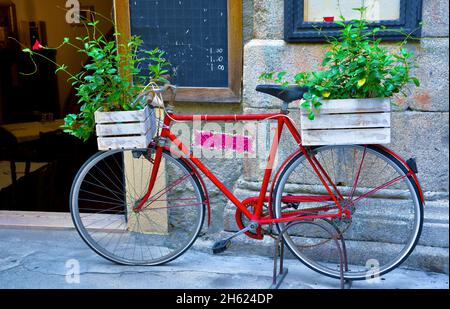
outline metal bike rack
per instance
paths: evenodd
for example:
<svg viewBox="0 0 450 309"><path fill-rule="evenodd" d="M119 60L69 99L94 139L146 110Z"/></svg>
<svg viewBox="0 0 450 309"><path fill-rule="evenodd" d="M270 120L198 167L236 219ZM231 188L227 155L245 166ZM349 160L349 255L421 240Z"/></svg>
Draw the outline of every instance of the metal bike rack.
<svg viewBox="0 0 450 309"><path fill-rule="evenodd" d="M340 288L344 289L346 288L351 289L352 282L344 279L344 271L348 271L348 263L346 246L344 239L339 230L333 223L327 220L322 220L322 222L306 221L301 221L291 222L285 226L276 239L275 244L274 264L273 273L273 280L270 289L278 289L282 284L288 273L288 268L284 267L285 240L282 236L291 228L298 225L305 224L313 225L319 227L331 236L331 239L335 244L338 250L340 262ZM280 256L280 266L278 272L278 256ZM327 225L321 223L326 221Z"/></svg>

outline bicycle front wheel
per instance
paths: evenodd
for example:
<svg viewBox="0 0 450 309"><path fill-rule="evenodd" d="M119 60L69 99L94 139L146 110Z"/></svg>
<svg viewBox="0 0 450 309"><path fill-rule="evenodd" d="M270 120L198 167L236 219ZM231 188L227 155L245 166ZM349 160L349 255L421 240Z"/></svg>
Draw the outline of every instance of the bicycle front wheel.
<svg viewBox="0 0 450 309"><path fill-rule="evenodd" d="M332 238L341 236L345 241L349 268L344 273L345 279L354 280L368 279L385 274L401 264L413 250L419 239L423 222L423 207L416 184L403 164L391 155L376 147L368 146L347 145L349 146L328 146L311 149L311 155L315 157L342 195L339 197L341 205L347 205L352 218L331 220L315 219L323 224L330 224L337 233L332 237L322 229L310 224L298 224L284 234L285 242L292 253L306 265L317 272L335 278L340 278L340 261L338 249ZM338 209L334 202L294 203L282 203L283 197L295 195L329 196L304 154L299 154L290 161L280 175L274 190L273 211L277 219L290 213L302 211L311 215L337 213ZM278 230L285 228L287 224L278 224Z"/></svg>
<svg viewBox="0 0 450 309"><path fill-rule="evenodd" d="M106 259L124 265L160 265L175 259L184 253L194 242L202 228L205 212L205 196L196 174L183 160L175 158L168 152L164 151L155 186L149 199L140 211L135 211L136 206L139 205L148 188L155 155L154 148L137 150L118 150L99 153L90 159L79 172L73 184L70 201L72 218L80 235L90 248Z"/></svg>

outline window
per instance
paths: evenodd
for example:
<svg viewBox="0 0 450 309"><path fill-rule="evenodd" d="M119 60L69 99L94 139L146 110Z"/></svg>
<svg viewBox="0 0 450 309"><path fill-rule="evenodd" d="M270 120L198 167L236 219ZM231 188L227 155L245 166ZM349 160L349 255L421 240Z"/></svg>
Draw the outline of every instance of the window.
<svg viewBox="0 0 450 309"><path fill-rule="evenodd" d="M326 36L338 36L338 26L333 22L339 19L341 15L348 20L358 18L360 13L352 9L363 6L367 7L366 18L372 22L372 27L386 26L385 30L379 32L377 36L387 40L398 40L404 38L404 34L400 33L395 30L401 30L405 33L410 33L415 37L420 37L420 24L422 13L422 0L285 0L285 40L288 42L311 42L324 41ZM318 28L322 30L318 32Z"/></svg>

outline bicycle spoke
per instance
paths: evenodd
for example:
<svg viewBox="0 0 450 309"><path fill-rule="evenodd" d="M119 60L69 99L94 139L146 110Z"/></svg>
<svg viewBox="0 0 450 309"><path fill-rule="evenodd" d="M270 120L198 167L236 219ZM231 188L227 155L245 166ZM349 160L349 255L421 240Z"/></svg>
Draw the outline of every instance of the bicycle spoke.
<svg viewBox="0 0 450 309"><path fill-rule="evenodd" d="M102 182L97 179L96 177L91 174L90 176L93 178L99 183L103 186L103 188L107 190L113 194L116 198L120 199L121 198L114 193L115 191L112 190L108 187ZM97 166L96 168L98 168ZM116 187L117 189L117 186ZM119 189L120 191L120 188Z"/></svg>
<svg viewBox="0 0 450 309"><path fill-rule="evenodd" d="M352 200L353 196L359 181L361 173L361 170L363 166L365 157L366 157L366 152L367 146L366 148L365 146L364 151L361 157L361 161L359 165L359 167L354 179L354 183L348 198L350 200Z"/></svg>
<svg viewBox="0 0 450 309"><path fill-rule="evenodd" d="M126 173L124 171L122 167L120 167L120 165L116 159L114 155L113 157L113 161L114 160L117 166L122 172L122 173L126 180L126 183L130 184L131 183L128 178ZM133 200L137 200L139 195L138 195L134 189L134 187L131 187L131 190L134 192L130 192L130 196L131 196ZM124 153L122 156L122 160L124 163L124 157L123 159ZM130 190L127 190L129 192ZM134 195L131 194L134 193Z"/></svg>
<svg viewBox="0 0 450 309"><path fill-rule="evenodd" d="M400 181L407 177L405 176L400 176L378 187L363 195L351 202L351 204L354 204L363 199L369 197L374 194L380 190L390 186L399 181Z"/></svg>
<svg viewBox="0 0 450 309"><path fill-rule="evenodd" d="M114 201L120 202L124 202L124 200L112 198L107 196L96 193L90 191L84 190L80 190L80 192L81 192L93 195L99 197L103 197L109 200Z"/></svg>
<svg viewBox="0 0 450 309"><path fill-rule="evenodd" d="M103 186L101 186L97 184L90 182L86 180L85 179L85 183L90 185L95 186L99 188L105 189L105 187ZM113 190L111 189L109 190L107 190L113 193L121 195L120 194L122 193Z"/></svg>
<svg viewBox="0 0 450 309"><path fill-rule="evenodd" d="M152 198L149 203L145 206L143 207L147 207L149 206L160 197L162 196L170 190L184 182L184 181L188 179L188 177L193 176L191 175L186 175L175 181L170 185L166 188L164 188L159 191L154 195L157 197ZM157 195L159 196L156 196Z"/></svg>
<svg viewBox="0 0 450 309"><path fill-rule="evenodd" d="M83 199L81 198L78 200L83 201L97 203L105 204L116 205L121 205L121 204L109 202L96 200L88 199Z"/></svg>

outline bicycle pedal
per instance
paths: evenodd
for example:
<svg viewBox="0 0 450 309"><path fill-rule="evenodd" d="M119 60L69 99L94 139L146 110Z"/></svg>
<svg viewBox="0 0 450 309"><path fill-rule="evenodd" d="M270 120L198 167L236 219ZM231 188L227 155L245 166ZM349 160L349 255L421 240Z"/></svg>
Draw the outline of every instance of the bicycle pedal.
<svg viewBox="0 0 450 309"><path fill-rule="evenodd" d="M221 240L214 243L214 244L212 248L213 254L219 254L225 252L231 245L231 241L229 240Z"/></svg>

